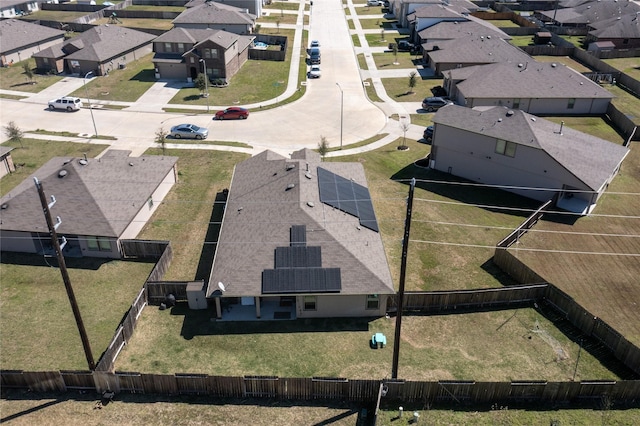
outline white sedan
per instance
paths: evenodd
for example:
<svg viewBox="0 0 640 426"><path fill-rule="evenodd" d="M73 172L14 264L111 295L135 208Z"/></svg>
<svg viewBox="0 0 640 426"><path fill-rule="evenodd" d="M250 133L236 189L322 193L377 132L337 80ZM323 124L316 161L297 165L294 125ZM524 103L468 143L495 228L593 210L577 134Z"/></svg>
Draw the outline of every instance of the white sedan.
<svg viewBox="0 0 640 426"><path fill-rule="evenodd" d="M308 78L319 78L321 77L321 73L320 66L318 65L312 65L309 71L308 72Z"/></svg>

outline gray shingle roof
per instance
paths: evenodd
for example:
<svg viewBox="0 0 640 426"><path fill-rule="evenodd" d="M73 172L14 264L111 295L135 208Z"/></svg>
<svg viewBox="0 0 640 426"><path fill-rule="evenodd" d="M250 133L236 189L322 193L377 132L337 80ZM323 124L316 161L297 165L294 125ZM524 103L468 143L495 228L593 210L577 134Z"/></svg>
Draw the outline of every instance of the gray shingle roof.
<svg viewBox="0 0 640 426"><path fill-rule="evenodd" d="M451 105L438 110L433 119L437 125L444 125L487 136L542 150L593 190L599 190L624 159L629 149L564 126L560 135L560 125L518 110L509 110L504 107L476 108L472 109L460 106Z"/></svg>
<svg viewBox="0 0 640 426"><path fill-rule="evenodd" d="M640 9L640 5L632 1L593 1L581 4L576 7L540 12L551 19L555 16L556 21L561 23L584 24L590 24L620 16L629 15L635 15Z"/></svg>
<svg viewBox="0 0 640 426"><path fill-rule="evenodd" d="M211 40L216 44L224 48L228 48L237 41L243 38L249 37L250 40L254 38L253 36L243 36L222 30L212 29L193 29L187 28L175 27L156 38L153 42L186 43L195 45L207 40Z"/></svg>
<svg viewBox="0 0 640 426"><path fill-rule="evenodd" d="M174 25L185 24L244 24L248 25L254 23L256 19L255 15L249 13L244 9L211 1L204 4L189 8L184 11L172 21Z"/></svg>
<svg viewBox="0 0 640 426"><path fill-rule="evenodd" d="M150 34L120 26L107 24L92 28L69 40L65 44L72 44L82 42L83 48L76 52L69 54L66 59L95 61L102 62L119 56L124 52L130 51L152 42L156 37Z"/></svg>
<svg viewBox="0 0 640 426"><path fill-rule="evenodd" d="M497 37L486 37L479 34L473 36L460 38L451 40L443 40L423 45L428 52L429 57L436 63L470 63L483 64L505 62L523 63L532 59L531 57L520 49ZM437 46L438 50L432 51Z"/></svg>
<svg viewBox="0 0 640 426"><path fill-rule="evenodd" d="M88 165L81 165L78 159L58 157L52 159L7 194L0 199L0 204L8 204L9 208L2 210L2 221L0 229L33 232L47 232L46 222L32 177L37 177L42 184L47 196L54 195L57 201L51 215L60 216L63 221L57 232L63 234L89 235L111 237L119 237L177 162L178 157L156 156L128 157L129 152L111 150L99 159L88 159ZM58 175L60 170L67 170L67 175L61 179Z"/></svg>
<svg viewBox="0 0 640 426"><path fill-rule="evenodd" d="M408 15L409 21L413 21L417 18L436 18L465 19L462 15L462 13L468 13L468 10L462 7L461 10L456 10L452 7L447 6L442 4L428 4L423 6L418 7L412 14Z"/></svg>
<svg viewBox="0 0 640 426"><path fill-rule="evenodd" d="M606 38L610 39L619 38L640 38L640 15L633 14L635 15L627 15L602 21L592 25L592 27L597 28L589 33L598 38Z"/></svg>
<svg viewBox="0 0 640 426"><path fill-rule="evenodd" d="M424 29L419 32L419 37L423 40L437 40L454 39L476 35L489 35L507 40L512 38L497 27L485 22L478 22L476 18L469 17L473 19L467 21L449 22L441 22Z"/></svg>
<svg viewBox="0 0 640 426"><path fill-rule="evenodd" d="M65 32L40 25L27 22L21 20L9 19L4 20L0 20L0 52L5 53L27 46L34 44L57 39L58 37L61 42L64 37Z"/></svg>
<svg viewBox="0 0 640 426"><path fill-rule="evenodd" d="M359 225L359 219L320 202L316 168L320 166L366 187L366 180L363 167L358 163L321 162L320 155L310 150L300 150L288 159L268 150L237 165L235 169L210 279L210 291L215 290L215 283L223 282L226 287L225 296L260 296L262 271L274 268L276 247L288 246L290 242L290 230L293 225L306 225L307 246L321 246L323 268L340 268L342 286L340 294L390 294L395 293L380 234Z"/></svg>
<svg viewBox="0 0 640 426"><path fill-rule="evenodd" d="M612 99L614 96L596 83L573 70L563 64L545 63L532 60L522 64L508 63L493 64L471 67L468 71L463 68L449 71L453 80L465 80L457 84L458 89L465 98L546 98L550 99L589 98Z"/></svg>

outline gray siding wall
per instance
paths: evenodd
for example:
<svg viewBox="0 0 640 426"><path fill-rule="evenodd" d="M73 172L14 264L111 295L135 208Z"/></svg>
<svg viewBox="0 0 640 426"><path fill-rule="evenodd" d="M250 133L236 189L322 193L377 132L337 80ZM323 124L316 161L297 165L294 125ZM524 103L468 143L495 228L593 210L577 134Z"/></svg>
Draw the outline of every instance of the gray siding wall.
<svg viewBox="0 0 640 426"><path fill-rule="evenodd" d="M520 99L519 109L532 114L553 114L572 115L595 114L605 114L610 100L608 99L576 99L573 108L569 108L569 99L528 98L530 99ZM462 95L458 93L457 98L458 103L471 108L479 106L500 106L511 107L513 104L513 98L479 98L465 99Z"/></svg>
<svg viewBox="0 0 640 426"><path fill-rule="evenodd" d="M342 317L357 317L382 316L386 314L387 295L379 295L380 299L379 310L370 310L366 309L366 295L341 295L337 294L333 295L320 295L316 296L316 311L304 311L304 296L296 296L297 318L319 318Z"/></svg>
<svg viewBox="0 0 640 426"><path fill-rule="evenodd" d="M520 145L516 147L515 158L495 153L496 139L479 134L475 134L446 126L436 125L436 134L432 147L432 161L432 167L440 171L462 177L478 183L562 189L563 185L569 185L578 189L589 190L585 185L542 150ZM511 192L530 198L542 201L546 201L554 196L554 191L536 191L512 189Z"/></svg>
<svg viewBox="0 0 640 426"><path fill-rule="evenodd" d="M40 247L36 247L35 243L30 232L20 232L16 231L0 230L0 251L7 251L27 253L36 253ZM46 238L44 238L45 242Z"/></svg>

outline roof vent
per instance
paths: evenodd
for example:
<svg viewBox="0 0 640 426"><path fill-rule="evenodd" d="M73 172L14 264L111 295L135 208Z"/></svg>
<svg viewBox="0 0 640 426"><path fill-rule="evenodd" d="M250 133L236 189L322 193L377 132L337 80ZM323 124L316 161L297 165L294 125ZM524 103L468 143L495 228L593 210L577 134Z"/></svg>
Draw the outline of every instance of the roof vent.
<svg viewBox="0 0 640 426"><path fill-rule="evenodd" d="M312 178L312 174L311 173L307 171L305 174L305 176L307 179L311 179Z"/></svg>
<svg viewBox="0 0 640 426"><path fill-rule="evenodd" d="M286 190L287 191L288 191L294 188L295 186L295 184L291 183L287 185Z"/></svg>
<svg viewBox="0 0 640 426"><path fill-rule="evenodd" d="M531 121L535 122L536 120L536 118L535 117L531 117Z"/></svg>
<svg viewBox="0 0 640 426"><path fill-rule="evenodd" d="M500 118L496 121L501 122L502 122L502 118Z"/></svg>
<svg viewBox="0 0 640 426"><path fill-rule="evenodd" d="M314 202L310 201L309 200L306 204L308 205L306 206L313 207L315 206Z"/></svg>
<svg viewBox="0 0 640 426"><path fill-rule="evenodd" d="M491 35L487 35L487 37L486 35L487 39L491 39Z"/></svg>
<svg viewBox="0 0 640 426"><path fill-rule="evenodd" d="M557 66L557 64L555 63L551 63L551 67L554 68L558 67Z"/></svg>
<svg viewBox="0 0 640 426"><path fill-rule="evenodd" d="M84 159L80 159L78 162L80 165L85 166L88 164L88 161Z"/></svg>
<svg viewBox="0 0 640 426"><path fill-rule="evenodd" d="M68 159L69 160L65 160L63 163L63 165L65 165L69 164L72 160Z"/></svg>
<svg viewBox="0 0 640 426"><path fill-rule="evenodd" d="M0 207L0 209L4 210L8 208L9 206L9 204L5 203L3 203Z"/></svg>
<svg viewBox="0 0 640 426"><path fill-rule="evenodd" d="M134 163L133 162L129 162L129 166L134 166Z"/></svg>
<svg viewBox="0 0 640 426"><path fill-rule="evenodd" d="M286 166L286 170L288 171L294 169L296 167L294 163L288 163Z"/></svg>
<svg viewBox="0 0 640 426"><path fill-rule="evenodd" d="M59 178L63 178L68 174L67 170L66 170L63 169L58 172L58 176Z"/></svg>
<svg viewBox="0 0 640 426"><path fill-rule="evenodd" d="M506 113L506 116L509 117L514 115L514 111L510 110L509 109Z"/></svg>

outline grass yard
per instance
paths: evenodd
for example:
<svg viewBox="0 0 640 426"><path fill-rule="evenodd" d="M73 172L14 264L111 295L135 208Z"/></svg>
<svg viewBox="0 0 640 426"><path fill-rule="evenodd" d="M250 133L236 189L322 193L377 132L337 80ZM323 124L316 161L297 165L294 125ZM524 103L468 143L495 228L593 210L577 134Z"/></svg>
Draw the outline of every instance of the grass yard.
<svg viewBox="0 0 640 426"><path fill-rule="evenodd" d="M381 18L369 19L359 19L361 25L364 30L379 29L385 28L386 29L391 29L393 24L397 24L398 21L395 19L388 19L380 17Z"/></svg>
<svg viewBox="0 0 640 426"><path fill-rule="evenodd" d="M621 170L600 200L592 216L577 219L574 223L566 217L544 217L535 228L520 240L519 249L514 253L540 275L569 294L591 313L606 322L637 346L640 341L640 261L637 256L640 251L640 221L637 217L640 207L638 192L640 185L640 153L636 142L634 142ZM636 257L549 252L533 252L525 250L537 248L551 250L609 253L635 253Z"/></svg>
<svg viewBox="0 0 640 426"><path fill-rule="evenodd" d="M252 375L275 375L281 377L309 377L313 376L359 378L388 377L391 369L395 319L312 319L271 322L215 322L213 310L192 311L180 303L169 312L150 306L146 308L137 326L134 337L121 353L116 364L117 370L156 373L183 372L233 376ZM572 378L579 345L566 337L549 321L533 309L521 309L456 315L404 317L398 377L414 380L522 380L537 379L565 381ZM616 374L608 370L587 351L582 350L576 377L580 379L617 379ZM369 341L373 332L383 332L387 337L387 347L378 350L369 348Z"/></svg>
<svg viewBox="0 0 640 426"><path fill-rule="evenodd" d="M385 31L381 30L378 34L365 34L365 38L369 46L372 47L388 46L388 43L396 39L400 34L396 31Z"/></svg>
<svg viewBox="0 0 640 426"><path fill-rule="evenodd" d="M300 403L267 399L212 399L207 396L181 396L167 397L122 393L111 403L99 410L95 410L96 395L27 393L8 389L0 404L3 419L11 419L10 424L16 426L52 426L60 419L64 419L64 425L74 426L166 424L195 424L268 426L299 424L303 418L305 424L347 426L358 424L358 415L362 407L358 405L337 402L327 405L325 401ZM604 425L631 425L640 423L640 409L621 406L605 407L601 401L590 401L579 405L573 404L563 410L553 406L549 408L512 405L507 407L488 403L484 405L471 406L464 404L453 405L437 403L426 406L422 404L404 405L405 413L401 419L397 419L398 411L397 403L390 406L382 403L377 425L409 426L414 410L420 414L420 424L471 425L581 425L597 423Z"/></svg>
<svg viewBox="0 0 640 426"><path fill-rule="evenodd" d="M560 37L566 41L570 42L570 43L579 48L584 48L584 44L585 36L584 36L583 36L561 35Z"/></svg>
<svg viewBox="0 0 640 426"><path fill-rule="evenodd" d="M359 36L356 34L352 34L351 36L354 47L361 47Z"/></svg>
<svg viewBox="0 0 640 426"><path fill-rule="evenodd" d="M422 57L421 55L412 55L411 53L399 51L395 56L392 51L382 53L373 53L373 58L377 69L381 70L392 69L411 69L416 70L416 66L423 64ZM408 76L410 71L406 72Z"/></svg>
<svg viewBox="0 0 640 426"><path fill-rule="evenodd" d="M87 370L88 367L78 331L55 257L51 258L28 254L3 252L0 267L2 282L0 289L0 321L2 328L0 335L0 365L2 369L21 369L35 371L62 370ZM153 263L100 260L95 258L75 259L67 258L66 263L71 281L96 363L110 342L121 319L142 287L146 278L153 267Z"/></svg>
<svg viewBox="0 0 640 426"><path fill-rule="evenodd" d="M616 107L633 119L636 125L640 124L640 99L623 89L617 86L608 85L604 87L612 93L616 97L611 101Z"/></svg>
<svg viewBox="0 0 640 426"><path fill-rule="evenodd" d="M162 205L154 214L139 235L138 239L150 239L171 240L173 249L173 260L165 280L178 280L207 279L213 256L213 245L203 245L211 216L216 194L229 186L234 165L249 156L232 152L214 151L182 150L167 150L165 155L178 156L178 182L166 197ZM153 149L146 153L158 155L162 153L160 149ZM200 265L201 256L204 256L204 266Z"/></svg>
<svg viewBox="0 0 640 426"><path fill-rule="evenodd" d="M0 67L0 89L32 93L37 93L46 88L61 80L64 77L45 74L36 74L35 61L28 59L23 61L16 63L9 67ZM23 66L28 63L33 72L33 79L30 81L26 75Z"/></svg>
<svg viewBox="0 0 640 426"><path fill-rule="evenodd" d="M266 4L262 6L263 9L278 10L295 10L295 11L299 10L299 2L277 1L273 1L272 3ZM305 10L307 11L309 6L305 6Z"/></svg>
<svg viewBox="0 0 640 426"><path fill-rule="evenodd" d="M209 104L214 105L243 105L261 102L281 96L287 88L293 45L290 41L285 61L281 62L275 61L268 61L248 60L241 68L237 74L232 77L228 86L221 88L209 87ZM207 99L200 96L198 88L184 88L179 91L169 103L175 104L206 105ZM276 28L262 28L261 34L277 34L288 37L291 42L295 31L282 29L278 32ZM305 71L300 75L300 79L306 79L306 66ZM306 42L301 45L306 47ZM300 54L304 54L302 49ZM305 65L303 60L301 65Z"/></svg>
<svg viewBox="0 0 640 426"><path fill-rule="evenodd" d="M163 12L182 12L187 8L180 6L153 5L135 5L131 4L124 9L127 11L140 11Z"/></svg>
<svg viewBox="0 0 640 426"><path fill-rule="evenodd" d="M629 58L603 59L603 61L621 71L627 74L637 80L640 80L640 59L636 57L631 57Z"/></svg>
<svg viewBox="0 0 640 426"><path fill-rule="evenodd" d="M442 84L442 78L428 79L421 79L419 75L416 76L416 86L412 89L413 93L409 93L409 74L408 72L406 78L383 78L381 79L387 93L392 98L399 102L421 102L426 96L432 96L431 88Z"/></svg>
<svg viewBox="0 0 640 426"><path fill-rule="evenodd" d="M485 20L485 22L489 23L499 28L520 28L520 25L510 20Z"/></svg>
<svg viewBox="0 0 640 426"><path fill-rule="evenodd" d="M153 54L149 54L138 60L128 63L125 69L115 69L110 71L108 75L95 77L87 81L86 87L81 87L69 95L72 96L77 96L85 99L87 90L90 98L94 100L107 100L129 102L134 102L148 90L155 82L153 63L151 61Z"/></svg>
<svg viewBox="0 0 640 426"><path fill-rule="evenodd" d="M511 36L509 43L515 46L520 47L525 46L534 45L533 39L534 40L533 36L527 35L523 36Z"/></svg>
<svg viewBox="0 0 640 426"><path fill-rule="evenodd" d="M26 17L20 19L29 22L38 21L42 20L47 21L55 21L63 23L67 22L71 22L88 14L88 12L62 11L52 10L39 10L30 14Z"/></svg>
<svg viewBox="0 0 640 426"><path fill-rule="evenodd" d="M267 15L263 15L258 18L257 23L259 24L263 23L284 24L295 24L297 20L298 16L297 14L287 13L282 14L277 11L272 11Z"/></svg>

